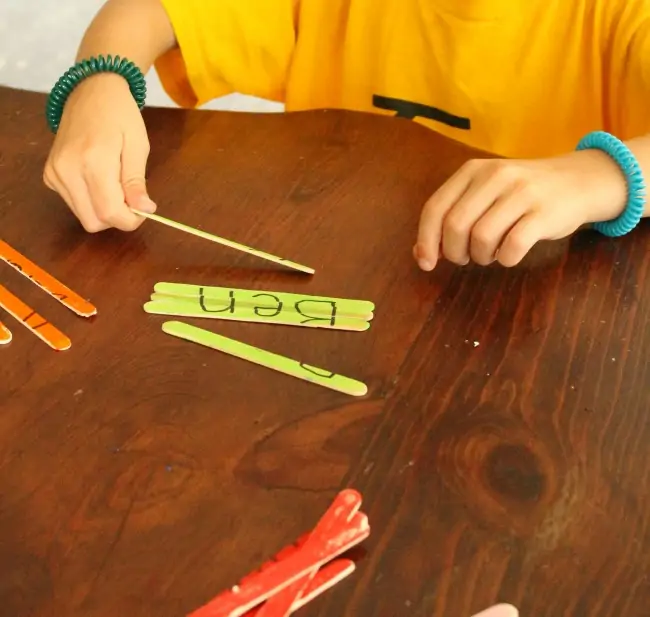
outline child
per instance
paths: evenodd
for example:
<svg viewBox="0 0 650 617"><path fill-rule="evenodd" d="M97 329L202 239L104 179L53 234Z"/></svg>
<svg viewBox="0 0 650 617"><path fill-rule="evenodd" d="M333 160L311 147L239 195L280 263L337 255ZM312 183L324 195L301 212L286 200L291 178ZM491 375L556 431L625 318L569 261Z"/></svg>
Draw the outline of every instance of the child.
<svg viewBox="0 0 650 617"><path fill-rule="evenodd" d="M644 196L643 176L650 177L650 0L109 0L94 20L82 41L77 60L108 54L126 57L146 73L154 64L168 93L181 105L191 107L234 91L285 102L287 110L315 108L347 108L408 117L465 144L511 159L470 160L431 197L423 209L414 254L422 270L432 270L441 256L461 266L471 261L486 265L496 260L505 266L517 265L537 241L565 238L583 225L592 223L611 236L629 232L650 209ZM143 221L127 207L155 211L143 181L149 145L141 115L124 76L103 73L81 81L65 103L60 127L44 172L45 183L60 194L88 232L112 227L132 231ZM597 130L608 131L627 143L627 147L601 133L587 149L575 151L580 139Z"/></svg>

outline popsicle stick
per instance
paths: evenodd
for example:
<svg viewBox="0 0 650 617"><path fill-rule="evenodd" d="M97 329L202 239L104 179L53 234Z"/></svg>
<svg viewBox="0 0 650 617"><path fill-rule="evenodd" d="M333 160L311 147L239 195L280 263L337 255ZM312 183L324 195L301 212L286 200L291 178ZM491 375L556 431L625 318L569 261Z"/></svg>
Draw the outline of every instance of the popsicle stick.
<svg viewBox="0 0 650 617"><path fill-rule="evenodd" d="M215 294L209 296L201 294L193 296L184 296L155 292L150 295L150 301L181 301L199 303L208 306L214 311L220 308L225 312L237 313L242 307L253 311L259 315L275 315L293 313L309 318L318 316L332 319L345 317L370 322L375 316L372 312L362 312L342 307L333 300L314 300L306 298L293 303L284 301L279 295L265 292L257 294L249 293L245 295L236 293L240 290L228 290L228 294L220 297ZM259 296L256 300L252 298L255 295Z"/></svg>
<svg viewBox="0 0 650 617"><path fill-rule="evenodd" d="M306 317L349 318L369 322L374 319L374 313L342 309L335 302L305 299L294 304L281 302L276 295L259 294L265 299L259 299L255 302L250 302L235 295L236 290L230 290L232 298L197 296L178 296L155 292L150 295L150 301L164 301L175 300L200 302L211 306L214 310L220 306L225 311L236 312L238 308L253 309L259 315L258 311L272 311L276 314L283 313L297 313Z"/></svg>
<svg viewBox="0 0 650 617"><path fill-rule="evenodd" d="M348 576L355 571L356 565L352 560L344 558L336 558L335 560L323 566L317 573L301 595L292 605L292 612L295 612ZM280 561L296 554L305 543L310 534L306 534L292 545L284 548L271 559L265 563L256 571L243 578L238 584L239 588L252 582L258 577L260 573L272 568ZM212 610L214 600L210 602L192 613L192 617L203 617L204 613ZM245 613L244 617L258 617L259 605Z"/></svg>
<svg viewBox="0 0 650 617"><path fill-rule="evenodd" d="M78 315L84 317L90 317L97 313L96 307L27 258L4 241L0 239L0 258L8 264L33 282L66 307Z"/></svg>
<svg viewBox="0 0 650 617"><path fill-rule="evenodd" d="M358 514L353 520L348 528L319 551L300 552L261 572L254 585L247 588L238 586L221 594L202 607L191 613L188 617L241 617L277 593L290 586L314 568L320 568L362 542L369 536L370 531L366 515ZM298 601L304 605L302 598Z"/></svg>
<svg viewBox="0 0 650 617"><path fill-rule="evenodd" d="M356 565L351 559L338 558L321 568L299 598L292 604L292 612L296 611L354 572ZM237 585L240 587L254 581L260 573L274 567L276 563L296 554L305 544L311 534L305 534L293 544L282 549L271 559L265 563L256 571L244 577ZM258 617L259 606L246 612L244 617ZM197 612L193 613L193 617L201 617L201 608Z"/></svg>
<svg viewBox="0 0 650 617"><path fill-rule="evenodd" d="M277 325L284 325L348 331L367 331L370 326L369 322L362 319L324 315L316 315L308 316L292 311L284 311L267 314L258 312L259 307L245 306L238 306L231 313L228 308L214 307L208 302L190 298L170 298L163 296L162 300L158 299L145 303L144 308L145 312L152 314L226 320Z"/></svg>
<svg viewBox="0 0 650 617"><path fill-rule="evenodd" d="M10 343L13 337L11 331L0 321L0 345L4 345Z"/></svg>
<svg viewBox="0 0 650 617"><path fill-rule="evenodd" d="M311 313L317 313L321 312L330 313L334 311L338 315L371 320L376 306L370 301L270 291L242 289L159 282L154 287L154 292L159 295L174 297L202 298L212 301L220 301L225 305L231 304L253 306L262 306L266 305L270 308L276 308L280 305L285 310L305 311Z"/></svg>
<svg viewBox="0 0 650 617"><path fill-rule="evenodd" d="M0 284L0 307L6 311L38 337L55 350L62 351L69 349L71 346L71 342L69 338L30 307Z"/></svg>
<svg viewBox="0 0 650 617"><path fill-rule="evenodd" d="M361 505L361 496L353 492L348 496L340 497L320 521L306 540L301 550L305 551L309 550L314 551L322 550L332 538L343 532L349 525L350 521L358 511ZM287 617L291 614L294 604L305 592L312 583L320 568L315 567L281 591L269 598L259 611L258 617Z"/></svg>
<svg viewBox="0 0 650 617"><path fill-rule="evenodd" d="M307 586L302 595L297 598L293 603L291 607L292 613L298 610L328 590L354 572L356 568L354 561L346 559L336 559L319 570ZM245 617L258 617L261 607L256 607L245 613ZM195 613L192 617L200 617L200 613Z"/></svg>
<svg viewBox="0 0 650 617"><path fill-rule="evenodd" d="M162 328L165 333L199 344L297 378L312 383L353 396L365 396L369 390L366 385L358 381L276 354L246 344L188 324L176 321L164 322Z"/></svg>
<svg viewBox="0 0 650 617"><path fill-rule="evenodd" d="M132 209L133 212L138 215L190 234L258 257L308 274L315 274L314 269L301 264L249 247L203 231L192 227L166 218L156 214L146 213L140 210Z"/></svg>
<svg viewBox="0 0 650 617"><path fill-rule="evenodd" d="M232 589L222 592L207 604L193 613L189 617L238 617L244 615L254 607L280 593L314 570L324 566L367 538L370 532L367 516L359 511L361 496L354 490L344 490L338 495L313 532L327 540L309 545L307 541L300 549L291 553L275 563L248 576Z"/></svg>

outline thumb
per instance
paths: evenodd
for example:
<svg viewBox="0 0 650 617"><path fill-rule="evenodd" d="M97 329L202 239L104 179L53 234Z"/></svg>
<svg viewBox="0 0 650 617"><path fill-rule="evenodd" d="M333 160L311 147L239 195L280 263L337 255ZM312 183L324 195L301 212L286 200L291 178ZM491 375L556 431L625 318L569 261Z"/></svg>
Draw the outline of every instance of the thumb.
<svg viewBox="0 0 650 617"><path fill-rule="evenodd" d="M156 204L151 200L147 192L145 176L149 149L149 145L146 136L142 139L130 139L125 137L122 153L122 160L121 181L126 204L131 208L153 214L157 208Z"/></svg>

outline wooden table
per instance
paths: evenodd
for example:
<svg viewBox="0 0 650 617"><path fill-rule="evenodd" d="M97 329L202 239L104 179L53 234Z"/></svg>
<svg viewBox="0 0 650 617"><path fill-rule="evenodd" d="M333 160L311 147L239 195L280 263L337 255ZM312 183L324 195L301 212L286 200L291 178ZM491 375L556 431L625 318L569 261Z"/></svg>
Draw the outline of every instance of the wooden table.
<svg viewBox="0 0 650 617"><path fill-rule="evenodd" d="M83 232L56 196L41 185L42 167L51 142L43 117L43 96L0 89L0 230L3 238L95 303L100 313L91 323L75 317L2 263L2 281L71 336L72 350L57 354L13 322L14 341L0 352L0 600L3 615L21 617L184 617L311 527L343 486L360 489L373 531L354 575L300 612L304 617L467 617L499 600L518 604L523 617L643 617L650 606L650 288L649 226L615 242L586 233L569 242L540 247L517 269L440 266L432 275L417 271L410 254L421 204L472 152L405 120L335 112L259 116L152 109L145 114L151 135L150 188L162 214L317 268L315 277L280 271L272 265L149 222L134 234ZM366 381L371 391L365 399L353 399L162 334L163 319L141 310L155 283L161 280L303 292L374 300L378 307L372 329L362 334L218 322L197 325Z"/></svg>

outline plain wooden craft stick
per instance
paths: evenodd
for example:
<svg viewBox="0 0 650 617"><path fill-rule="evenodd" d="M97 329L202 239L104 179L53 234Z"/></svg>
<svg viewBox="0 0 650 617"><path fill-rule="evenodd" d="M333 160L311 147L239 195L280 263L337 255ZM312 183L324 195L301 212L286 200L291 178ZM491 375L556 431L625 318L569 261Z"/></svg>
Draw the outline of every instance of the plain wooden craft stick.
<svg viewBox="0 0 650 617"><path fill-rule="evenodd" d="M155 221L173 228L190 234L258 257L308 274L315 274L314 269L247 246L197 229L192 227L166 218L159 215L143 212L135 209L131 209L135 214Z"/></svg>

